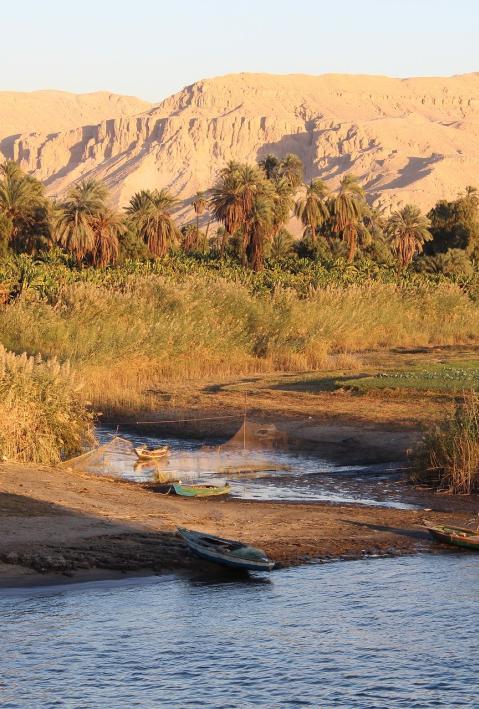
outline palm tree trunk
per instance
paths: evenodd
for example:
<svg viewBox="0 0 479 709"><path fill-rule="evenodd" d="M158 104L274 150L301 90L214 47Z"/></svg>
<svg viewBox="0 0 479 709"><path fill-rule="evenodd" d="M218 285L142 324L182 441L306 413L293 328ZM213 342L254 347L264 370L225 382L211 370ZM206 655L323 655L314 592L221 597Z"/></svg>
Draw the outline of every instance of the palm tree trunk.
<svg viewBox="0 0 479 709"><path fill-rule="evenodd" d="M248 258L247 254L249 242L248 235L248 231L246 225L243 228L242 244L241 257L242 266L245 267L248 265Z"/></svg>
<svg viewBox="0 0 479 709"><path fill-rule="evenodd" d="M256 237L253 235L248 245L248 258L249 264L253 271L256 272L263 270L264 266L264 258L263 241L261 237Z"/></svg>
<svg viewBox="0 0 479 709"><path fill-rule="evenodd" d="M351 235L349 242L348 262L351 263L355 260L354 259L356 251L356 237L353 235Z"/></svg>

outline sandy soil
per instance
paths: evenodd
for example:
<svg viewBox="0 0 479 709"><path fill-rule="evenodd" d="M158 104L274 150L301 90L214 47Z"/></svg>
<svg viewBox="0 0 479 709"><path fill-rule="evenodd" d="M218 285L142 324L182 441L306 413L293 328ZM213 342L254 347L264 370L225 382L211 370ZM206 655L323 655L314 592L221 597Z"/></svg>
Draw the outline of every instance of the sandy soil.
<svg viewBox="0 0 479 709"><path fill-rule="evenodd" d="M17 586L62 580L81 580L128 573L157 572L192 568L199 563L190 558L182 542L175 535L176 527L181 525L246 541L263 548L280 565L298 564L311 559L355 559L370 555L398 554L437 549L421 527L425 519L453 521L460 524L470 523L472 515L458 500L455 511L414 511L350 505L275 503L217 499L193 500L164 496L136 484L50 468L4 464L0 468L0 514L2 533L0 540L0 586Z"/></svg>

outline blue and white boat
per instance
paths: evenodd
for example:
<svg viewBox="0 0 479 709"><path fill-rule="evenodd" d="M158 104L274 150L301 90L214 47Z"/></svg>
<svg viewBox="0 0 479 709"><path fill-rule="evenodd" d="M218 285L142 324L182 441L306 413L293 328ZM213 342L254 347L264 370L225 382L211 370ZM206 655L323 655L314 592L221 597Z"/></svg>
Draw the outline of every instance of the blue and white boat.
<svg viewBox="0 0 479 709"><path fill-rule="evenodd" d="M225 539L185 528L178 528L178 534L183 538L191 552L196 556L202 559L238 570L255 571L271 571L274 567L274 562L267 557L266 553L262 550L237 541Z"/></svg>

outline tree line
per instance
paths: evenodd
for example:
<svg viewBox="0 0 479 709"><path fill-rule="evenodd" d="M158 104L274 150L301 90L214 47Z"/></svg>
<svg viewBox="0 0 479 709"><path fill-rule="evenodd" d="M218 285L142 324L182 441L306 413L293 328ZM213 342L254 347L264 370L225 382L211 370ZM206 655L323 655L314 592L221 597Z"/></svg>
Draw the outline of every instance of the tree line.
<svg viewBox="0 0 479 709"><path fill-rule="evenodd" d="M214 252L221 258L227 254L240 259L243 265L257 271L263 268L266 257L284 258L293 255L319 259L342 256L352 263L360 252L380 262L397 264L400 270L408 268L412 262L425 271L455 269L459 272L474 268L479 256L479 192L470 186L453 201L441 200L425 216L416 205L408 204L386 215L385 206L368 204L364 188L354 175L345 174L336 191L330 191L324 180L316 179L304 184L302 161L291 153L281 159L269 153L255 165L231 161L219 172L215 184L204 192L198 192L192 201L195 218L180 227L174 216L179 202L167 189L141 190L133 195L123 211L112 207L105 183L89 178L77 182L60 201L48 198L43 184L21 170L16 163L9 161L0 166L0 256L10 252L36 254L54 247L61 248L78 263L101 267L116 263L122 256L133 259L162 258L175 248L190 252ZM295 243L286 226L294 214L303 226L303 237Z"/></svg>

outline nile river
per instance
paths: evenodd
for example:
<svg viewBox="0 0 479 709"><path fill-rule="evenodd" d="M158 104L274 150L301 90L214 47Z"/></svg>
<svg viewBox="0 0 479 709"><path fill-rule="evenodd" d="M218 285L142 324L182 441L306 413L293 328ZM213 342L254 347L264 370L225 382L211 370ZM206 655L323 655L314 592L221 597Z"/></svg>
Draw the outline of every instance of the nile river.
<svg viewBox="0 0 479 709"><path fill-rule="evenodd" d="M479 621L479 558L469 552L333 563L277 571L266 577L246 579L223 576L176 578L172 576L0 592L2 638L1 707L8 708L67 707L73 709L140 707L147 709L205 707L223 708L283 707L412 709L478 707Z"/></svg>

